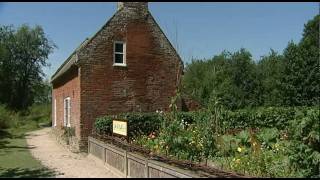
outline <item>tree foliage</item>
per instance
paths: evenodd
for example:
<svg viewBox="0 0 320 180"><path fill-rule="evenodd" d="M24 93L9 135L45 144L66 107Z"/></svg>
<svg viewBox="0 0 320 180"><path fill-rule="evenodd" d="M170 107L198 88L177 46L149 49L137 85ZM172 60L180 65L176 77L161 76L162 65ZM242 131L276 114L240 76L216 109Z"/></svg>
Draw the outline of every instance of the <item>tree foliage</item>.
<svg viewBox="0 0 320 180"><path fill-rule="evenodd" d="M16 110L25 109L33 103L40 89L42 90L44 73L43 74L42 68L49 65L47 61L49 55L53 50L56 47L54 43L49 40L43 30L41 26L30 27L27 25L22 25L16 29L12 26L1 26L0 31L0 102L5 104L9 107Z"/></svg>
<svg viewBox="0 0 320 180"><path fill-rule="evenodd" d="M260 91L260 103L267 106L271 106L273 105L277 106L282 104L282 100L281 79L283 72L283 56L278 54L278 53L271 49L271 51L269 55L262 57L262 58L257 64L258 73L258 77L260 81L261 86Z"/></svg>
<svg viewBox="0 0 320 180"><path fill-rule="evenodd" d="M297 44L290 42L281 55L271 49L268 55L264 56L257 62L253 60L249 51L245 49L241 49L233 53L225 51L211 59L198 60L194 59L186 67L183 79L183 92L190 95L207 107L210 98L219 98L223 105L229 109L236 109L248 107L263 106L313 106L319 104L319 86L320 82L319 61L319 26L320 16L317 15L305 25L301 41Z"/></svg>
<svg viewBox="0 0 320 180"><path fill-rule="evenodd" d="M222 102L223 105L231 109L240 108L257 105L258 87L259 83L256 78L256 73L255 64L251 57L251 55L246 49L242 49L234 53L232 53L225 51L209 60L196 60L187 66L185 75L183 80L185 93L190 94L205 105L207 106L210 98L219 98Z"/></svg>
<svg viewBox="0 0 320 180"><path fill-rule="evenodd" d="M302 40L297 44L292 43L294 42L290 42L284 52L284 73L282 81L284 94L284 105L319 105L319 86L320 82L319 59L319 27L320 15L318 15L311 20L305 25Z"/></svg>

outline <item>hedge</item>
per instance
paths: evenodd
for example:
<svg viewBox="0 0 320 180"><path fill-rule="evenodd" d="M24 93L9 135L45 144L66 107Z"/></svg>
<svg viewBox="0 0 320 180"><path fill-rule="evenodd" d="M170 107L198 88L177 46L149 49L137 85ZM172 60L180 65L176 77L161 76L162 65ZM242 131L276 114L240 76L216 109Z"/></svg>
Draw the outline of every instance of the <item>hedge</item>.
<svg viewBox="0 0 320 180"><path fill-rule="evenodd" d="M128 122L128 135L129 137L133 137L144 134L149 134L152 132L156 131L160 128L162 120L162 116L161 116L157 113L145 113L133 112L131 113L124 113L116 115L109 115L97 118L94 125L96 132L102 134L111 134L112 132L112 120L115 119L126 119Z"/></svg>

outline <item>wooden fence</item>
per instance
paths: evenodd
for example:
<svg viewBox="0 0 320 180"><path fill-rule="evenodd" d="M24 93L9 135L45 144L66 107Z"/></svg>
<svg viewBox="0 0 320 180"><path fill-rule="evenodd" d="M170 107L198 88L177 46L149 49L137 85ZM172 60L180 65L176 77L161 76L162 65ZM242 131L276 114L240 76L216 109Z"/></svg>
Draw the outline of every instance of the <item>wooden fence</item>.
<svg viewBox="0 0 320 180"><path fill-rule="evenodd" d="M196 178L201 176L192 171L183 169L161 162L149 159L135 153L129 152L110 144L103 142L92 137L88 137L88 153L94 156L103 161L106 166L122 177L139 178L166 178L164 177L173 178Z"/></svg>

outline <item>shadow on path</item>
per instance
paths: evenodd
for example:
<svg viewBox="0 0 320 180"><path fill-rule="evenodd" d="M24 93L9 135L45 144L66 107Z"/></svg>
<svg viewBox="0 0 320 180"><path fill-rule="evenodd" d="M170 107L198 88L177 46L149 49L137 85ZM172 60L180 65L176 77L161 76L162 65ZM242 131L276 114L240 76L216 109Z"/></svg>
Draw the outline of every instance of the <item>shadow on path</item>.
<svg viewBox="0 0 320 180"><path fill-rule="evenodd" d="M45 168L32 169L22 168L10 168L6 169L0 168L0 178L8 177L21 178L31 178L48 177L54 177L59 174L55 171Z"/></svg>
<svg viewBox="0 0 320 180"><path fill-rule="evenodd" d="M35 148L35 146L28 146L25 141L26 133L19 133L15 134L7 130L0 130L0 159L0 174L0 178L31 178L50 177L54 177L57 175L59 175L57 171L43 167L32 167L34 164L34 162L24 162L25 159L31 159L31 155L29 155L29 150ZM25 166L30 164L27 163L31 163L30 167L20 167L20 165ZM18 161L14 163L9 162L13 160ZM5 161L2 165L1 161ZM9 167L5 167L10 163ZM15 166L12 166L13 163Z"/></svg>

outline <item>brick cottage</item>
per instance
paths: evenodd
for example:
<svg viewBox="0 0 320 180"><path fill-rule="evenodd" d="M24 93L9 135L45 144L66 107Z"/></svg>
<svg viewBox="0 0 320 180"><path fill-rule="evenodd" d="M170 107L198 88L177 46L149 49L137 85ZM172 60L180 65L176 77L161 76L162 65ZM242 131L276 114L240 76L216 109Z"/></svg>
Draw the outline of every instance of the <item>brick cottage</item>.
<svg viewBox="0 0 320 180"><path fill-rule="evenodd" d="M147 2L119 2L116 13L111 18L93 37L84 41L57 70L51 78L51 82L53 86L52 99L52 123L55 131L62 130L63 127L73 127L75 132L74 143L77 149L86 149L88 136L92 130L94 121L97 117L109 114L113 114L136 111L145 112L153 112L157 110L167 110L170 103L170 99L175 95L178 84L179 85L183 70L183 63L176 51L164 34L149 11Z"/></svg>

